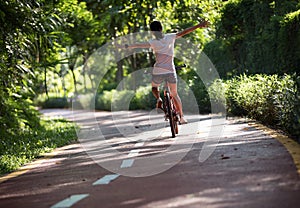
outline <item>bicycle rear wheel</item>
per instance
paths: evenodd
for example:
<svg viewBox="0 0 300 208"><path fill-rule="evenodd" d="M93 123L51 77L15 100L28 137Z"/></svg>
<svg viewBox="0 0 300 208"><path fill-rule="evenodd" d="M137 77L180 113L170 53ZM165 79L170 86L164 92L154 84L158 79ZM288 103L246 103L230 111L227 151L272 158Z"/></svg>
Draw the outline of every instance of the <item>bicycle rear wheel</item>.
<svg viewBox="0 0 300 208"><path fill-rule="evenodd" d="M178 126L178 119L176 115L173 115L174 119L174 123L175 133L178 134L179 133Z"/></svg>
<svg viewBox="0 0 300 208"><path fill-rule="evenodd" d="M170 95L168 91L166 94L166 104L168 116L171 129L172 137L174 138L176 135L176 126L174 125L176 125L175 121L176 122L174 119L172 107L171 102ZM178 130L177 131L178 133Z"/></svg>

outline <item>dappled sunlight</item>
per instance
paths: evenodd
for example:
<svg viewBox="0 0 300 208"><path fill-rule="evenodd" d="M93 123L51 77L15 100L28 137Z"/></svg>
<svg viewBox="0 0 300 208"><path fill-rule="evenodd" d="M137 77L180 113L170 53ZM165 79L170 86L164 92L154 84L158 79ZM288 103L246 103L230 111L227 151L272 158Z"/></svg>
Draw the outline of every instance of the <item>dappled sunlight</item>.
<svg viewBox="0 0 300 208"><path fill-rule="evenodd" d="M203 191L192 193L186 194L172 198L169 198L164 200L156 201L139 207L147 208L148 207L167 207L165 208L172 207L199 207L200 204L202 208L203 207L217 208L226 207L233 207L238 204L239 206L243 206L243 202L235 200L242 195L237 191L232 193L228 189L218 188L214 188L210 189L207 189Z"/></svg>
<svg viewBox="0 0 300 208"><path fill-rule="evenodd" d="M0 3L1 10L0 19L1 48L0 53L0 172L4 174L17 169L28 161L33 161L17 170L0 178L0 206L4 208L26 207L31 208L82 208L115 207L166 208L170 207L195 208L259 208L263 207L282 208L298 208L300 203L300 151L297 142L300 132L300 55L300 5L299 0L263 1L238 0L128 1L102 0L67 0L51 1L5 0ZM166 120L172 113L157 112L159 94L165 94L161 81L165 81L181 121L187 119L189 123L180 126L176 136L171 121ZM276 133L250 124L248 119L233 117L238 115L253 118L265 125L273 126ZM278 130L294 137L295 141L277 135ZM168 102L164 100L163 104L164 110ZM165 80L163 73L169 77Z"/></svg>
<svg viewBox="0 0 300 208"><path fill-rule="evenodd" d="M0 191L11 193L2 195L0 199L12 200L16 199L20 200L24 197L42 199L55 194L57 202L73 194L78 194L78 187L80 187L80 193L87 193L91 195L78 207L89 207L84 204L88 201L99 202L108 201L110 207L191 207L230 208L238 206L251 207L256 207L257 203L263 203L266 198L272 199L272 192L283 190L294 192L299 190L300 184L295 182L294 174L286 175L284 171L277 170L277 164L291 166L280 161L282 157L282 152L271 151L270 147L280 147L270 138L265 136L262 132L250 127L245 123L227 121L219 141L217 137L221 132L214 132L214 125L220 125L212 120L213 116L189 117L189 124L181 126L180 134L176 138L171 138L168 126L164 127L151 127L147 112L139 112L134 114L132 122L136 128L132 128L125 136L114 128L114 123L110 117L110 113L104 112L104 119L99 112L96 119L104 123L92 128L81 129L81 143L71 145L52 155L47 156L49 160L42 163L20 178L16 178L1 184ZM197 161L200 152L211 147L203 145L208 141L215 143L209 144L215 148L212 155L202 162ZM92 185L102 177L116 173L119 177L107 185ZM90 124L90 120L80 116L81 122ZM94 130L98 128L102 128L103 137ZM159 115L154 117L157 121L164 122ZM153 137L141 137L146 134L159 136ZM284 178L291 178L290 182L285 182ZM190 127L198 130L188 132ZM127 122L120 122L121 126ZM33 184L32 178L36 178ZM25 187L15 191L19 187ZM257 200L249 200L250 197ZM104 169L109 166L110 170Z"/></svg>
<svg viewBox="0 0 300 208"><path fill-rule="evenodd" d="M200 117L191 116L191 121L188 125L180 126L180 133L176 138L172 139L171 138L170 130L165 120L164 122L163 114L155 114L152 110L150 113L146 111L134 111L129 113L121 111L119 112L105 113L104 115L99 112L96 113L96 120L101 121L98 126L89 127L90 121L86 120L88 126L84 123L80 124L84 127L78 132L79 141L89 156L99 165L113 172L120 171L125 174L119 167L124 159L129 159L128 154L131 150L138 149L139 151L139 156L135 158L135 164L137 164L139 170L145 169L154 169L148 173L151 174L155 169L160 167L163 168L172 164L169 160L174 160L174 165L182 159L192 147L197 138L196 133L199 126ZM136 148L139 143L147 148L142 147ZM150 161L149 168L146 166L147 161ZM135 169L132 167L132 173L135 174ZM160 160L167 159L165 163ZM196 135L191 137L190 135Z"/></svg>

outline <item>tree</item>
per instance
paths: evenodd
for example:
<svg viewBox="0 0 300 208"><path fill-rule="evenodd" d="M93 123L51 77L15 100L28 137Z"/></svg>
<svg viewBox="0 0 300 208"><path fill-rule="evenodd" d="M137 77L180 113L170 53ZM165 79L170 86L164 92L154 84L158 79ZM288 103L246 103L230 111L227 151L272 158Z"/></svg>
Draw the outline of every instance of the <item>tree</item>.
<svg viewBox="0 0 300 208"><path fill-rule="evenodd" d="M92 54L99 45L101 41L98 37L100 36L98 32L100 27L99 26L99 22L95 20L93 14L87 10L86 2L80 2L77 0L65 0L61 1L57 8L57 15L64 19L64 23L60 29L63 34L62 39L58 43L63 53L62 60L67 59L69 69L72 75L75 89L75 94L79 93L78 92L77 87L77 82L75 72L75 65L79 58L85 57L84 58L85 61L91 53ZM85 78L85 72L83 69L84 76Z"/></svg>
<svg viewBox="0 0 300 208"><path fill-rule="evenodd" d="M44 1L29 1L25 3L20 0L11 1L7 0L0 2L0 34L1 38L0 43L0 107L0 120L1 124L0 133L3 137L8 134L17 134L20 130L33 128L40 123L32 104L32 99L34 95L33 89L35 78L35 73L34 71L39 63L44 62L41 59L48 57L49 53L48 47L51 42L49 38L52 29L56 27L56 22L53 18L48 16L50 8L45 6Z"/></svg>
<svg viewBox="0 0 300 208"><path fill-rule="evenodd" d="M228 65L233 68L228 68L224 71L230 71L234 74L249 73L262 73L275 74L292 73L299 68L299 41L299 0L290 1L286 0L280 1L274 1L270 0L266 1L261 0L257 1L247 0L232 0L227 2L222 9L221 18L217 26L217 39L220 44L209 50L211 52L221 49L226 52L227 56L224 60L220 61L220 58L214 57L219 66L225 66L224 61L232 63Z"/></svg>
<svg viewBox="0 0 300 208"><path fill-rule="evenodd" d="M120 36L127 35L133 33L145 31L149 31L149 25L152 20L157 19L162 21L167 32L172 32L177 31L197 23L201 20L209 17L212 21L219 14L213 10L219 8L222 1L218 0L211 1L189 0L181 1L183 0L158 1L154 2L149 0L145 1L116 1L112 0L106 1L87 0L87 7L93 14L98 21L99 19L101 29L99 32L100 37L106 36L105 41L111 40ZM154 58L153 55L141 54L136 54L126 59L122 60L117 65L117 69L115 78L117 83L121 81L124 75L133 71L140 67L149 67L153 65ZM207 32L197 31L194 35L190 35L195 41L204 43L212 38L213 32L209 33Z"/></svg>

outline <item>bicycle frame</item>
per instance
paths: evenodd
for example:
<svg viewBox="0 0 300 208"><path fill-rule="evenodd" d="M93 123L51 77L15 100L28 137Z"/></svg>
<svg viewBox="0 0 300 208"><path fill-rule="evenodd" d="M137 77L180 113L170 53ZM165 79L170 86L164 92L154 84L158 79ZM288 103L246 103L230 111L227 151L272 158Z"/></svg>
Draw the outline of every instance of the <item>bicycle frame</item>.
<svg viewBox="0 0 300 208"><path fill-rule="evenodd" d="M178 124L179 120L178 113L176 110L176 108L173 102L173 99L170 93L170 92L167 80L165 80L164 89L164 95L163 106L165 114L165 120L169 120L172 136L174 138L178 132Z"/></svg>
<svg viewBox="0 0 300 208"><path fill-rule="evenodd" d="M176 109L175 105L174 105L172 96L171 96L167 80L164 80L164 88L163 93L164 91L163 102L163 109L165 114L165 118L166 122L168 119L170 124L172 136L174 138L178 132L178 124L180 119L179 118L179 114ZM175 67L176 70L186 67L185 63L184 65Z"/></svg>

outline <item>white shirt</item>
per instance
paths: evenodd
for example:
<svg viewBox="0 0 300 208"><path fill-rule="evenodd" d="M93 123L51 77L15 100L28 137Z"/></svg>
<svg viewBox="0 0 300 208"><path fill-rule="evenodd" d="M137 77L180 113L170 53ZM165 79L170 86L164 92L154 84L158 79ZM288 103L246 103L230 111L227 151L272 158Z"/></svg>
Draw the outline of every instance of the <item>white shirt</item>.
<svg viewBox="0 0 300 208"><path fill-rule="evenodd" d="M174 45L176 37L176 33L169 33L164 35L162 39L154 39L149 41L149 43L154 52L156 58L156 62L154 65L153 74L160 74L175 73L175 68L173 59L174 55Z"/></svg>

